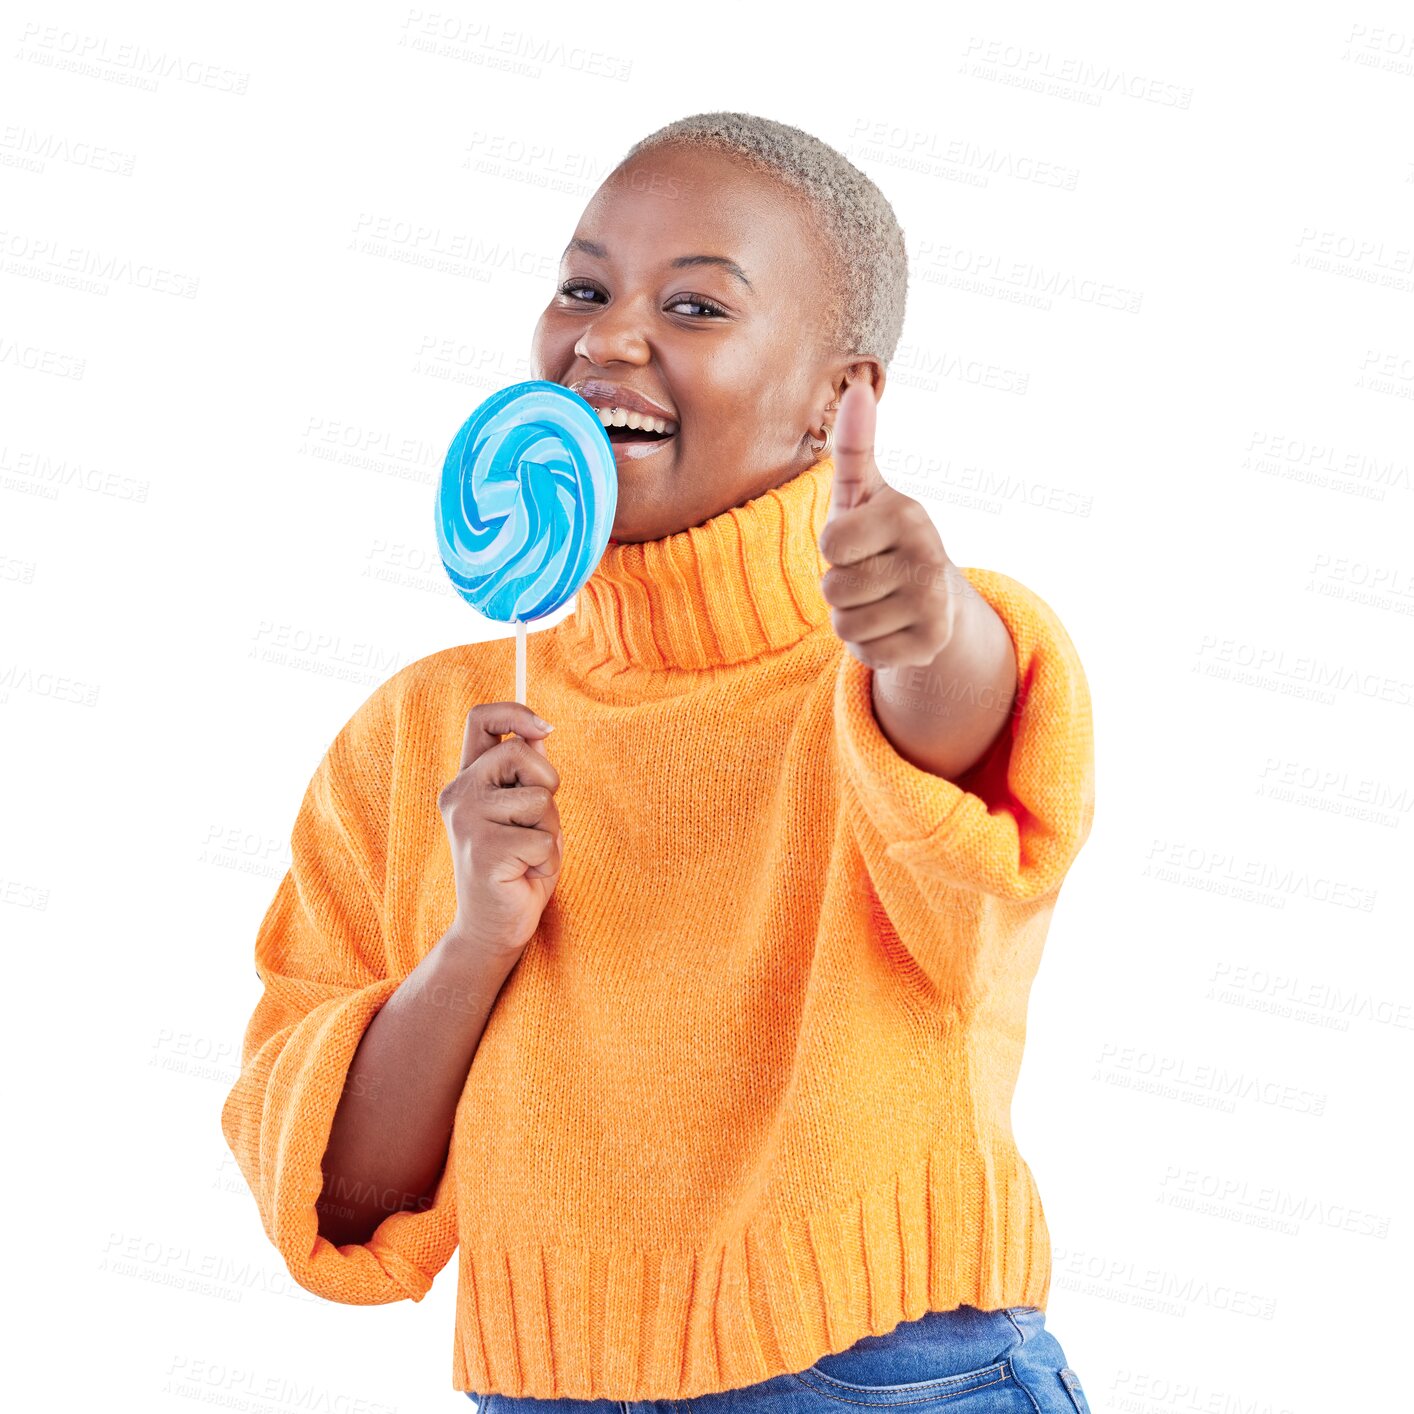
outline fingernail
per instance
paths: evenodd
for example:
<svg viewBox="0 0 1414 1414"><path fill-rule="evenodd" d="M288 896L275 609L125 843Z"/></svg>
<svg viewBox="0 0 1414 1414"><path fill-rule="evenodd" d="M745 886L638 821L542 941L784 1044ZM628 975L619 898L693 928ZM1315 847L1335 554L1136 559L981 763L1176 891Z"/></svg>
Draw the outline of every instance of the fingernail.
<svg viewBox="0 0 1414 1414"><path fill-rule="evenodd" d="M534 716L535 722L548 733L554 730L553 726L538 716Z"/></svg>

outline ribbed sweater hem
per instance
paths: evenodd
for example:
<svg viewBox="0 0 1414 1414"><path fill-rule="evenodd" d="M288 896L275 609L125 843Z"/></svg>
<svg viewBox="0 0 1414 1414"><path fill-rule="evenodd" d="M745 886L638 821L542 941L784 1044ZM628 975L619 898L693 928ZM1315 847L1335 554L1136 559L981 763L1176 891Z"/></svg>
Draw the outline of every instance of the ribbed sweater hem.
<svg viewBox="0 0 1414 1414"><path fill-rule="evenodd" d="M1000 1139L971 1157L938 1148L837 1211L761 1220L706 1253L603 1246L465 1246L459 1249L458 1316L453 1381L457 1390L536 1398L684 1399L744 1387L807 1368L816 1360L934 1310L949 1310L964 1304L987 1310L1027 1304L1044 1310L1050 1283L1050 1243L1034 1178L1010 1139ZM512 1359L488 1365L487 1349L512 1352Z"/></svg>

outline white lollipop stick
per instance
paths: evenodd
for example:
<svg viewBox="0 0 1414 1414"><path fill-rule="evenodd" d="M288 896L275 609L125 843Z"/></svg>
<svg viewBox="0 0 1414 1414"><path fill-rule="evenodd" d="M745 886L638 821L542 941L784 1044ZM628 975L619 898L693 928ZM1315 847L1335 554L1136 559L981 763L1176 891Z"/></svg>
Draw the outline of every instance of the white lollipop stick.
<svg viewBox="0 0 1414 1414"><path fill-rule="evenodd" d="M523 620L515 619L516 633L516 701L522 705L526 705L526 626Z"/></svg>

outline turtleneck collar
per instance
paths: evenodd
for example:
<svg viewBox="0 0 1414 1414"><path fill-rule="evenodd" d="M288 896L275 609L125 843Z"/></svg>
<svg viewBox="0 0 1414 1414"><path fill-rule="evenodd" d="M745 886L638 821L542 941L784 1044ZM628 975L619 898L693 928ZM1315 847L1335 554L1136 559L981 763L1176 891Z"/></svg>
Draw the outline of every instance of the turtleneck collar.
<svg viewBox="0 0 1414 1414"><path fill-rule="evenodd" d="M819 583L828 566L817 545L828 511L834 470L832 458L825 458L784 484L700 524L657 540L611 544L579 592L575 612L556 627L568 666L583 677L593 672L703 670L743 663L771 651L789 648L829 620L830 612Z"/></svg>

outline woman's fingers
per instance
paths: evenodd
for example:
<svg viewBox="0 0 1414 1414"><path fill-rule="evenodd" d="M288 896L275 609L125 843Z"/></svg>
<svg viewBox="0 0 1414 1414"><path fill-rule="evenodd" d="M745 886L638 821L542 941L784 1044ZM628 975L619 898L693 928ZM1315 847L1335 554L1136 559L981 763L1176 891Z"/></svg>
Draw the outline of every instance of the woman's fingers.
<svg viewBox="0 0 1414 1414"><path fill-rule="evenodd" d="M477 759L499 743L502 736L512 732L533 743L546 737L553 728L544 722L524 704L512 701L481 704L472 708L467 716L459 770L464 770Z"/></svg>

